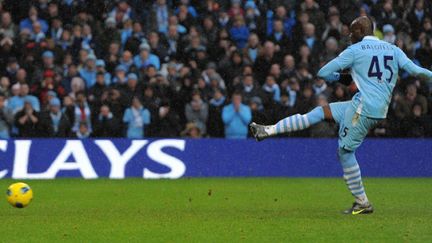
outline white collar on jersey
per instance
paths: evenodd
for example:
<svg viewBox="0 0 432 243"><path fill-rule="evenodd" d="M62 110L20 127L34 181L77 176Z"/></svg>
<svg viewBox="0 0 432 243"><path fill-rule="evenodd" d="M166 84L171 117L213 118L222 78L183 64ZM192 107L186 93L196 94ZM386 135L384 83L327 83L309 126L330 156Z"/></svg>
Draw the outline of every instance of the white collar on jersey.
<svg viewBox="0 0 432 243"><path fill-rule="evenodd" d="M375 36L366 36L362 39L365 40L378 40L380 39Z"/></svg>

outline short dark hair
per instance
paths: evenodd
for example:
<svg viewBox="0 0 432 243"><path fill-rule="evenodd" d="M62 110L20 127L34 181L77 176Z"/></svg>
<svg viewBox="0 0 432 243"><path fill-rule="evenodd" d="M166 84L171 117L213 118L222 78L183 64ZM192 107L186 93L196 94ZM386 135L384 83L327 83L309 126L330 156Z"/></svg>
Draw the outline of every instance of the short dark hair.
<svg viewBox="0 0 432 243"><path fill-rule="evenodd" d="M232 94L232 96L238 96L236 95L240 96L243 96L242 92L239 90L235 90Z"/></svg>

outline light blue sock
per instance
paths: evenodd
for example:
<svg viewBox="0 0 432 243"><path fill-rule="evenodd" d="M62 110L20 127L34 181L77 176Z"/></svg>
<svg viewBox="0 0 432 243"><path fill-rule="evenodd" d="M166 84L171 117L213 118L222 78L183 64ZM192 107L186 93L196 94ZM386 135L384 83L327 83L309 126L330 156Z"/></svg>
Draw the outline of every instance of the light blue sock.
<svg viewBox="0 0 432 243"><path fill-rule="evenodd" d="M364 188L362 181L360 168L357 161L355 156L355 152L349 151L339 147L338 153L340 162L343 168L344 176L343 176L348 188L352 194L356 198L356 202L364 205L368 203L368 200Z"/></svg>
<svg viewBox="0 0 432 243"><path fill-rule="evenodd" d="M283 119L270 128L268 132L272 135L281 134L285 133L298 131L306 129L311 126L320 122L324 120L324 113L323 109L320 105L319 107L314 108L314 109L308 113L303 115L297 114L287 117Z"/></svg>

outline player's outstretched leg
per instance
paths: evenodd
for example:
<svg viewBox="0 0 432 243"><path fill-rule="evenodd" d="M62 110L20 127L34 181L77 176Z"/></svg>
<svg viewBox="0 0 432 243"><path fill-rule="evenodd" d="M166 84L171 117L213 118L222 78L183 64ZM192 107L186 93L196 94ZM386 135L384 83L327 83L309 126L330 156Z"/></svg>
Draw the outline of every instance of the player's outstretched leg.
<svg viewBox="0 0 432 243"><path fill-rule="evenodd" d="M373 208L366 195L364 187L362 181L360 168L356 159L354 151L349 151L339 147L339 159L343 168L344 175L344 179L350 191L355 198L355 202L352 207L344 211L345 214L354 214L352 215L361 214L366 214L373 213Z"/></svg>
<svg viewBox="0 0 432 243"><path fill-rule="evenodd" d="M280 134L298 131L306 129L311 126L324 120L324 111L321 106L315 108L308 113L303 115L297 114L287 117L283 119L274 125L264 126L266 125L261 125L254 123L254 122L250 124L250 128L254 137L255 137L258 142L266 138Z"/></svg>

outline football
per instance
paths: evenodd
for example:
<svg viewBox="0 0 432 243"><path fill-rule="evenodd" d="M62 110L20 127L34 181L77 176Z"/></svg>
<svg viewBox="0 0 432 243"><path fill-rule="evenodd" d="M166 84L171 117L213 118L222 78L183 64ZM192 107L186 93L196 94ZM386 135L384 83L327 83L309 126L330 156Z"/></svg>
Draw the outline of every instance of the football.
<svg viewBox="0 0 432 243"><path fill-rule="evenodd" d="M14 207L19 208L23 208L29 205L32 200L33 196L33 192L29 185L26 185L28 184L22 182L18 182L13 184L8 187L6 194L7 201Z"/></svg>

